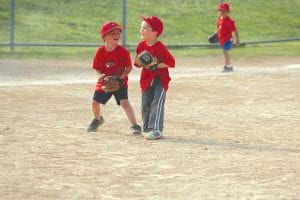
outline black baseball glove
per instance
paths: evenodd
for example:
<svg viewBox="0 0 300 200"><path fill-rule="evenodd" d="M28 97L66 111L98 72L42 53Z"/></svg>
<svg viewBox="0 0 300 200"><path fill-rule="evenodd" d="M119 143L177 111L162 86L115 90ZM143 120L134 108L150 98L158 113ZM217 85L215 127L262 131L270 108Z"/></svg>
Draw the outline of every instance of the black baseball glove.
<svg viewBox="0 0 300 200"><path fill-rule="evenodd" d="M155 71L157 68L157 59L151 55L148 51L143 51L137 55L136 59L136 63L139 65L152 71Z"/></svg>
<svg viewBox="0 0 300 200"><path fill-rule="evenodd" d="M208 41L210 44L214 44L219 42L218 35L218 33L214 33L212 34L208 37Z"/></svg>

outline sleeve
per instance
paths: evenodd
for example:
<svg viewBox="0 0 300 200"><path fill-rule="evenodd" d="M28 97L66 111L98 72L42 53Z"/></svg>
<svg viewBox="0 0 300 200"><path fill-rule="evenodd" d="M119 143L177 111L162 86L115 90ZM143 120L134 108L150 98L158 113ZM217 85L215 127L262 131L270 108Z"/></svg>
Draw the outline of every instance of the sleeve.
<svg viewBox="0 0 300 200"><path fill-rule="evenodd" d="M174 57L169 51L164 44L161 44L160 51L161 56L158 59L158 64L159 62L167 64L170 67L175 67L175 59Z"/></svg>
<svg viewBox="0 0 300 200"><path fill-rule="evenodd" d="M100 48L99 48L96 53L94 57L93 63L92 67L93 69L98 71L101 70L101 53Z"/></svg>
<svg viewBox="0 0 300 200"><path fill-rule="evenodd" d="M235 21L232 20L231 23L231 30L232 32L236 31Z"/></svg>
<svg viewBox="0 0 300 200"><path fill-rule="evenodd" d="M125 66L126 68L131 67L132 67L132 63L130 55L130 52L129 51L125 49L124 53L125 59Z"/></svg>

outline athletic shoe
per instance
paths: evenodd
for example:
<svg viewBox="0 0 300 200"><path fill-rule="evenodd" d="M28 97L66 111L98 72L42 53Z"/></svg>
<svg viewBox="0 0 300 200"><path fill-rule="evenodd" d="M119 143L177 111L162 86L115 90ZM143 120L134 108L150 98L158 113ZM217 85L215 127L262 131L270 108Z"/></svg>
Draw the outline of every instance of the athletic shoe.
<svg viewBox="0 0 300 200"><path fill-rule="evenodd" d="M225 65L222 72L232 72L233 71L233 67L231 66L229 66Z"/></svg>
<svg viewBox="0 0 300 200"><path fill-rule="evenodd" d="M150 140L155 140L163 138L163 132L159 130L154 130L150 132L144 134L144 138Z"/></svg>
<svg viewBox="0 0 300 200"><path fill-rule="evenodd" d="M135 135L140 135L141 134L141 130L142 130L141 126L140 126L137 124L133 125L135 126L131 126L132 134Z"/></svg>
<svg viewBox="0 0 300 200"><path fill-rule="evenodd" d="M153 130L154 129L150 129L146 128L148 129L144 129L142 133L142 135L143 137Z"/></svg>
<svg viewBox="0 0 300 200"><path fill-rule="evenodd" d="M87 132L96 132L99 126L103 124L104 123L104 119L101 115L99 120L97 119L93 119L87 130Z"/></svg>

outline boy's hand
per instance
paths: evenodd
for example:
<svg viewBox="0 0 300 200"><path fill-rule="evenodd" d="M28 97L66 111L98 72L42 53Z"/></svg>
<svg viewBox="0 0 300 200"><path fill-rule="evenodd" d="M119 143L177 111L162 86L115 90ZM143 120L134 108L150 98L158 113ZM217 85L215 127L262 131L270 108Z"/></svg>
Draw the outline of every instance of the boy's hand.
<svg viewBox="0 0 300 200"><path fill-rule="evenodd" d="M240 42L238 38L235 43L236 47L239 47L240 46Z"/></svg>
<svg viewBox="0 0 300 200"><path fill-rule="evenodd" d="M99 73L98 80L98 82L103 82L105 75L106 74L103 74Z"/></svg>

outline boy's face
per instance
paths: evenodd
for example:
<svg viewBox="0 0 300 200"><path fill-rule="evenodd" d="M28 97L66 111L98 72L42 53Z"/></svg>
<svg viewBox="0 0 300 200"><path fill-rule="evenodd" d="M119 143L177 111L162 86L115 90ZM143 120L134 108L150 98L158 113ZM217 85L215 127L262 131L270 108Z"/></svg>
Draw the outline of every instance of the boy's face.
<svg viewBox="0 0 300 200"><path fill-rule="evenodd" d="M104 38L103 38L106 43L113 44L117 44L120 39L121 30L120 29L116 29L109 32L109 33L104 36Z"/></svg>
<svg viewBox="0 0 300 200"><path fill-rule="evenodd" d="M223 17L223 18L228 16L228 11L226 10L219 10L219 16Z"/></svg>
<svg viewBox="0 0 300 200"><path fill-rule="evenodd" d="M142 39L147 41L148 40L153 40L155 37L156 39L157 33L155 30L154 32L152 28L147 22L143 21L142 21L140 30L140 34Z"/></svg>

